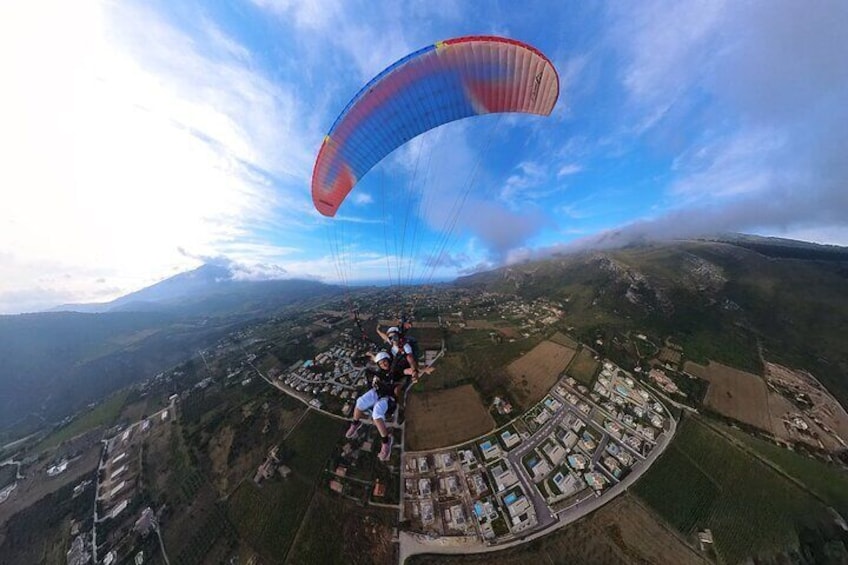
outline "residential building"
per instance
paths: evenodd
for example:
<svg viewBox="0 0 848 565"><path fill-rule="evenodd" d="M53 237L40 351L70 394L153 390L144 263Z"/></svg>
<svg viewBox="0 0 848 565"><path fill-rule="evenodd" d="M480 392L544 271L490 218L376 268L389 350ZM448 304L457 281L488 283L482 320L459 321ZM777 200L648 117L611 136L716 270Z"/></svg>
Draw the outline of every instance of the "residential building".
<svg viewBox="0 0 848 565"><path fill-rule="evenodd" d="M502 492L519 482L513 471L506 461L500 461L489 469L490 473L492 477L498 492Z"/></svg>
<svg viewBox="0 0 848 565"><path fill-rule="evenodd" d="M500 436L505 445L507 449L511 449L513 447L517 445L521 442L521 437L517 434L512 433L508 430L505 430Z"/></svg>
<svg viewBox="0 0 848 565"><path fill-rule="evenodd" d="M558 442L554 440L553 436L549 436L548 440L542 445L542 450L551 462L551 464L555 466L560 464L566 455L566 451Z"/></svg>
<svg viewBox="0 0 848 565"><path fill-rule="evenodd" d="M503 453L499 445L487 439L478 445L482 453L485 460L489 461L501 457Z"/></svg>

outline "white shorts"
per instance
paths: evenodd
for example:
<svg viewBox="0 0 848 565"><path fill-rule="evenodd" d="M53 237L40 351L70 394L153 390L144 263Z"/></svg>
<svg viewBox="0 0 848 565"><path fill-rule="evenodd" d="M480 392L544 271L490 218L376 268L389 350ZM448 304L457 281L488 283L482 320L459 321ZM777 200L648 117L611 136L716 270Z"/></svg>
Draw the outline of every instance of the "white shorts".
<svg viewBox="0 0 848 565"><path fill-rule="evenodd" d="M365 411L373 408L372 413L373 419L385 420L385 416L388 409L389 401L388 397L379 398L376 390L371 389L367 392L356 399L356 408L361 411Z"/></svg>

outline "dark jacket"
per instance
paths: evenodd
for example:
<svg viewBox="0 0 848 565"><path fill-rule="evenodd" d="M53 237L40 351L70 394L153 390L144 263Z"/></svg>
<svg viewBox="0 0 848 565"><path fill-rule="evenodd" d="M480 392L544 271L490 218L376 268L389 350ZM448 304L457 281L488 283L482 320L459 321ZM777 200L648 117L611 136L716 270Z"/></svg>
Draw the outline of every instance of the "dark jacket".
<svg viewBox="0 0 848 565"><path fill-rule="evenodd" d="M396 367L392 367L388 370L384 370L378 367L376 370L371 368L366 369L366 373L372 381L372 385L377 392L379 397L391 396L395 397L395 389L396 385L405 382L406 376L403 372L403 368Z"/></svg>

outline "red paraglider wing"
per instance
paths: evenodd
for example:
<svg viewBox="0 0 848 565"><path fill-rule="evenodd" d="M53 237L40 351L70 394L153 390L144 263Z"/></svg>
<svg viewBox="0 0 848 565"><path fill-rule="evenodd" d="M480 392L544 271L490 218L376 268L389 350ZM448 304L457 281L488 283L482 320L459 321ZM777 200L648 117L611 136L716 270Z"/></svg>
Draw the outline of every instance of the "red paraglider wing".
<svg viewBox="0 0 848 565"><path fill-rule="evenodd" d="M502 112L514 112L549 115L555 106L559 92L559 80L554 66L541 52L526 44L511 39L487 36L470 36L444 41L417 51L391 65L368 83L349 103L336 120L323 142L313 170L312 195L315 208L324 216L333 216L355 184L374 166L395 149L418 135L443 124L471 116Z"/></svg>

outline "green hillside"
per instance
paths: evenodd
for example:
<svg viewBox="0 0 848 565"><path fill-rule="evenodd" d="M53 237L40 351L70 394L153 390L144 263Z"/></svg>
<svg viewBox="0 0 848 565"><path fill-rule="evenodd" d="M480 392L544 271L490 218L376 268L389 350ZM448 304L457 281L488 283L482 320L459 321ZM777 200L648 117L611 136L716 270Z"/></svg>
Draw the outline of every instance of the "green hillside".
<svg viewBox="0 0 848 565"><path fill-rule="evenodd" d="M566 311L561 328L571 327L584 342L634 331L670 338L683 347L686 358L702 363L710 359L757 373L762 371L759 347L768 360L813 372L843 404L848 404L848 339L848 263L848 251L826 247L826 261L816 246L788 248L760 238L755 245L747 240L741 243L694 241L647 245L606 252L584 253L550 259L464 278L456 283L462 286L518 294L526 298L545 297L564 302Z"/></svg>

